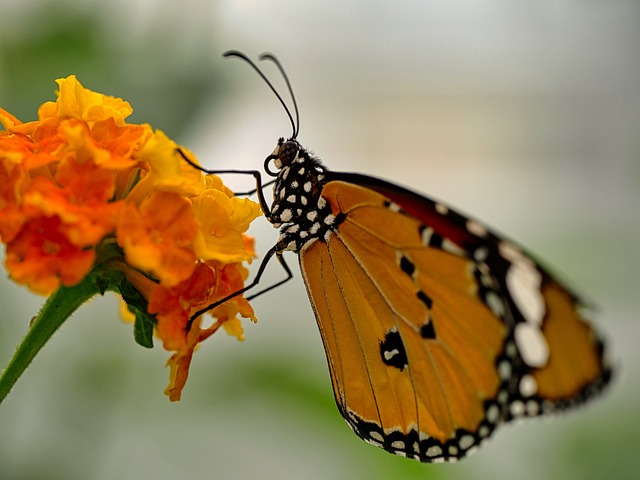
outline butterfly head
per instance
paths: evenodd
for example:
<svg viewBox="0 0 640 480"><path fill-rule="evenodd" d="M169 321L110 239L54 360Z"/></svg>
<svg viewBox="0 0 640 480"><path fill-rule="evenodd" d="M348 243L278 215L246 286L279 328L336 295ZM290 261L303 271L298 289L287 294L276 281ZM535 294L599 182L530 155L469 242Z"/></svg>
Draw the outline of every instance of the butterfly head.
<svg viewBox="0 0 640 480"><path fill-rule="evenodd" d="M293 138L286 140L284 138L280 138L276 147L272 153L265 159L264 166L265 171L272 176L278 176L279 171L286 167L290 167L298 157L298 153L302 150L300 144ZM273 159L273 165L276 167L277 171L272 171L269 166Z"/></svg>

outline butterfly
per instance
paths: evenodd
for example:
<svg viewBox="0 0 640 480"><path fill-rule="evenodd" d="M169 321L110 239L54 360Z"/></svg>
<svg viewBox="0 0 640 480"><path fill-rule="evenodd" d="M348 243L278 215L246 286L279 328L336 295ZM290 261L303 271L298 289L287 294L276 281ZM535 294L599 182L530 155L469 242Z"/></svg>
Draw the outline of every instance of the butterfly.
<svg viewBox="0 0 640 480"><path fill-rule="evenodd" d="M276 244L267 252L253 281L243 289L206 308L194 316L256 286L268 262L276 256L288 277L248 298L252 298L289 280L293 276L282 255L288 251L296 253L324 346L338 410L359 438L395 454L426 462L457 461L487 441L497 427L515 419L551 413L579 405L603 390L613 375L602 340L585 318L585 303L514 242L499 236L480 222L457 212L446 205L382 179L354 173L333 172L298 142L299 113L290 82L277 58L265 53L260 59L273 61L284 77L295 108L296 122L286 104L262 71L244 54L230 50L225 57L239 57L253 67L279 99L291 121L293 132L289 139L281 138L264 163L265 172L274 178L272 204L265 199L259 171L203 170L208 173L251 173L256 179L258 197L267 220L281 230Z"/></svg>

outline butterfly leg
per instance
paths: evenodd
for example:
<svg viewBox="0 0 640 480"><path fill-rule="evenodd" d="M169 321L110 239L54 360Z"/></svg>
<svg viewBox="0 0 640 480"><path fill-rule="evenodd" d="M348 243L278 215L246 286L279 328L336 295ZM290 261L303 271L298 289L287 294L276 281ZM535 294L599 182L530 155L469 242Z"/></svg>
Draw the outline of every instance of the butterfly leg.
<svg viewBox="0 0 640 480"><path fill-rule="evenodd" d="M201 171L206 174L237 174L252 175L256 182L256 189L249 191L247 194L257 193L259 203L266 218L270 221L271 215L271 210L264 196L263 188L273 183L272 180L263 185L260 172L256 170L236 170L232 169L222 170L211 170L205 169L188 158L180 148L177 148L176 151L187 163L196 169Z"/></svg>
<svg viewBox="0 0 640 480"><path fill-rule="evenodd" d="M257 286L271 258L275 255L286 274L285 278L266 288L248 297L247 300L250 300L283 284L293 278L293 274L283 258L282 253L276 245L267 252L259 267L254 278L251 283L227 296L200 310L191 316L188 323L188 330L192 323L197 317L229 300L250 290Z"/></svg>
<svg viewBox="0 0 640 480"><path fill-rule="evenodd" d="M258 191L258 188L255 188L245 192L234 192L234 195L239 196L248 196L252 195ZM272 180L267 182L260 185L260 189L263 189L274 184L276 180Z"/></svg>
<svg viewBox="0 0 640 480"><path fill-rule="evenodd" d="M256 293L248 297L247 296L247 301L253 299L267 292L280 286L290 280L293 276L292 272L286 263L282 254L282 252L276 251L275 254L278 261L284 270L286 274L286 278L283 279ZM256 277L252 283L252 285L257 285L257 282L262 273L267 262L267 257L265 257L258 270ZM270 252L275 249L273 247Z"/></svg>

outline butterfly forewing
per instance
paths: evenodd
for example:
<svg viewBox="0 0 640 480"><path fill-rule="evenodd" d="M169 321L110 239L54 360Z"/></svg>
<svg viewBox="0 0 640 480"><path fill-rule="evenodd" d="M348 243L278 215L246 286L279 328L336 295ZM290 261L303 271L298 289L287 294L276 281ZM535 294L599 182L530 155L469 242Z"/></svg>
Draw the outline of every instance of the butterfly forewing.
<svg viewBox="0 0 640 480"><path fill-rule="evenodd" d="M532 375L537 385L537 396L547 402L561 408L582 402L602 388L609 380L611 372L603 357L603 345L593 329L582 317L575 299L555 281L547 280L542 288L542 295L545 300L546 312L542 325L542 330L550 351L549 361L545 366L534 370Z"/></svg>
<svg viewBox="0 0 640 480"><path fill-rule="evenodd" d="M314 242L300 253L301 266L325 344L337 399L343 414L360 436L393 452L418 457L425 462L459 457L486 437L500 420L502 407L506 401L506 384L500 379L496 364L501 358L509 334L504 322L479 300L473 272L474 263L461 252L425 246L424 225L419 221L394 209L385 197L371 190L341 182L330 182L324 187L323 196L334 208L334 215L345 219L327 242Z"/></svg>

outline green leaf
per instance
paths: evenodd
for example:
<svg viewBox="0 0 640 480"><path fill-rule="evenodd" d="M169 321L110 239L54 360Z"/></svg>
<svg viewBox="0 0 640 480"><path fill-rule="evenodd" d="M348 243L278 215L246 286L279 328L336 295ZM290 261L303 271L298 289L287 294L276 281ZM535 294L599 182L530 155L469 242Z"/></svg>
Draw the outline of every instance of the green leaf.
<svg viewBox="0 0 640 480"><path fill-rule="evenodd" d="M135 317L134 328L134 339L140 345L147 348L153 348L153 330L157 322L155 316L147 313L147 301L128 281L124 273L119 270L111 269L104 264L97 264L79 284L69 287L61 287L49 297L36 317L6 368L0 376L0 404L24 372L39 351L67 319L84 303L97 294L103 295L107 291L113 291L120 294Z"/></svg>
<svg viewBox="0 0 640 480"><path fill-rule="evenodd" d="M140 345L146 348L153 348L153 331L157 323L156 317L147 312L148 301L124 278L119 284L119 292L126 304L129 311L135 315L134 328L134 339Z"/></svg>
<svg viewBox="0 0 640 480"><path fill-rule="evenodd" d="M128 305L128 309L135 315L134 330L134 340L140 345L146 348L153 348L153 332L156 324L155 317L148 314L147 312L129 304Z"/></svg>

